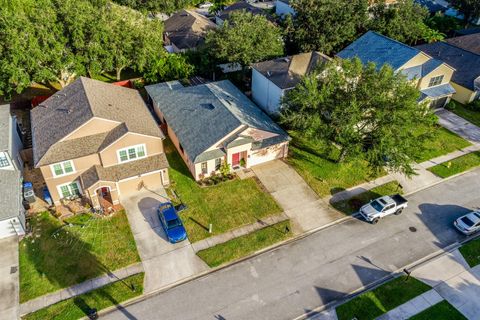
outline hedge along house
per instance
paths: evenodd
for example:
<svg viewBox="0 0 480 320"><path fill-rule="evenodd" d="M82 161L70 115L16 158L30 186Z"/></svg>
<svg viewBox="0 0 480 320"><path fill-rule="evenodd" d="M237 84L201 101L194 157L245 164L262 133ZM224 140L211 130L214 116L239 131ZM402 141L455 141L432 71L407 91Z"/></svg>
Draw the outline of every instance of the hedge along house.
<svg viewBox="0 0 480 320"><path fill-rule="evenodd" d="M456 91L450 82L454 73L455 69L441 60L435 59L418 49L409 46L372 31L369 31L360 37L336 55L342 59L349 59L357 57L365 64L372 62L376 64L379 68L386 64L390 65L394 71L404 74L407 78L421 93L420 102L425 101L429 103L431 107L435 109L444 107Z"/></svg>
<svg viewBox="0 0 480 320"><path fill-rule="evenodd" d="M271 160L285 158L288 153L289 136L238 89L229 80L187 87L176 81L146 86L147 92L164 130L171 139L195 179L199 180L218 172L223 163L227 163L234 169L248 168Z"/></svg>
<svg viewBox="0 0 480 320"><path fill-rule="evenodd" d="M168 163L163 150L163 135L137 90L122 87L87 78L81 77L74 82L35 107L31 112L33 152L34 166L40 169L55 205L61 205L61 200L81 196L89 200L94 207L107 209L118 204L120 196L127 196L138 191L144 187L153 189L168 184Z"/></svg>

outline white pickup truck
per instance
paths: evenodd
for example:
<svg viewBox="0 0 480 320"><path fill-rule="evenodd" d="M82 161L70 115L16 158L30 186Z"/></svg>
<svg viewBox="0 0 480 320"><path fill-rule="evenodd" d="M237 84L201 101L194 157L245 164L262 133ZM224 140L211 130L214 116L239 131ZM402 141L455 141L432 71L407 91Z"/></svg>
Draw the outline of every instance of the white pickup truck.
<svg viewBox="0 0 480 320"><path fill-rule="evenodd" d="M384 196L371 201L367 204L361 207L359 212L365 219L375 225L381 218L393 214L398 215L402 213L403 209L407 208L408 202L404 197L399 194L389 196Z"/></svg>

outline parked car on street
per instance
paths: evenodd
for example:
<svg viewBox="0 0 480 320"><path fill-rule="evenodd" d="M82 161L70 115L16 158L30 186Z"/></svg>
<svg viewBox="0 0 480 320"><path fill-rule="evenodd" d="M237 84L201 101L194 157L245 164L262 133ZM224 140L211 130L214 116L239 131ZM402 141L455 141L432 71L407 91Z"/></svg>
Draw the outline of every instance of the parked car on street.
<svg viewBox="0 0 480 320"><path fill-rule="evenodd" d="M473 211L461 217L454 221L454 226L461 232L466 235L470 235L480 230L480 211Z"/></svg>
<svg viewBox="0 0 480 320"><path fill-rule="evenodd" d="M157 211L158 217L168 239L172 243L176 243L184 240L187 238L187 234L182 222L177 213L174 206L171 202L161 203Z"/></svg>
<svg viewBox="0 0 480 320"><path fill-rule="evenodd" d="M397 215L401 214L404 209L408 207L408 201L404 197L399 194L397 194L390 196L385 196L372 200L367 204L361 207L359 212L369 223L376 224L382 218L389 215L393 214Z"/></svg>

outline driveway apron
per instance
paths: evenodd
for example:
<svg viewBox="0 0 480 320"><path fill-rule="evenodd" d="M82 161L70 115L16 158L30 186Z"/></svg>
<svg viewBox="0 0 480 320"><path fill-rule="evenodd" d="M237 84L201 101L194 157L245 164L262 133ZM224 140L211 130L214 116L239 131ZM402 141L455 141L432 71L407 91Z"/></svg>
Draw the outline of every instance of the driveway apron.
<svg viewBox="0 0 480 320"><path fill-rule="evenodd" d="M439 124L451 131L454 132L463 138L470 141L474 143L480 143L480 128L466 120L447 110L443 109L436 112L436 114L439 118Z"/></svg>

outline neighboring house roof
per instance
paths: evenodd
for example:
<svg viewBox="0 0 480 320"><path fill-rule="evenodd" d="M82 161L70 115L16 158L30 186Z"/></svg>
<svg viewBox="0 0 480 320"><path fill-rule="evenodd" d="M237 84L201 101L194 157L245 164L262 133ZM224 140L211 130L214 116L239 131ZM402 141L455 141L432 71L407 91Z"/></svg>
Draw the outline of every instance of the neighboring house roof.
<svg viewBox="0 0 480 320"><path fill-rule="evenodd" d="M19 215L21 208L21 185L20 181L21 177L21 173L16 170L0 170L0 188L1 192L0 203L0 220L3 220L15 217Z"/></svg>
<svg viewBox="0 0 480 320"><path fill-rule="evenodd" d="M290 5L290 0L276 0L282 2L288 5Z"/></svg>
<svg viewBox="0 0 480 320"><path fill-rule="evenodd" d="M308 53L303 53L292 56L289 56L253 64L252 67L275 84L277 86L282 89L286 89L291 88L298 84L301 81L302 77L314 70L319 64L330 60L329 57L318 52L310 52Z"/></svg>
<svg viewBox="0 0 480 320"><path fill-rule="evenodd" d="M231 5L227 6L224 10L220 11L217 15L222 21L224 21L228 20L230 16L233 12L237 12L244 11L251 13L254 15L259 15L268 16L265 11L260 8L256 7L245 1L239 1Z"/></svg>
<svg viewBox="0 0 480 320"><path fill-rule="evenodd" d="M10 122L11 115L10 112L10 106L11 105L8 104L4 105L0 105L0 151L4 151L9 150L10 146L11 133Z"/></svg>
<svg viewBox="0 0 480 320"><path fill-rule="evenodd" d="M480 55L480 32L478 33L471 34L447 39L445 41L450 44L463 49L474 53Z"/></svg>
<svg viewBox="0 0 480 320"><path fill-rule="evenodd" d="M164 137L146 106L138 91L83 77L81 77L36 107L31 112L33 154L35 167L90 154L94 154L126 133L130 132L163 138ZM94 117L118 122L118 126L108 132L70 140L60 141L65 137Z"/></svg>
<svg viewBox="0 0 480 320"><path fill-rule="evenodd" d="M442 61L456 69L452 77L452 81L460 85L473 91L475 91L474 82L480 75L480 55L478 55L444 42L438 42L434 43L421 45L415 47L424 52L428 55L434 58Z"/></svg>
<svg viewBox="0 0 480 320"><path fill-rule="evenodd" d="M273 138L281 136L284 142L289 139L288 135L250 100L228 80L188 87L184 87L177 81L147 86L145 88L163 114L168 126L172 129L191 161L195 163L202 162L212 154L206 155L208 149L223 140L231 133L240 128L247 127L273 133ZM215 152L214 157L222 154ZM228 141L233 141L236 135Z"/></svg>
<svg viewBox="0 0 480 320"><path fill-rule="evenodd" d="M207 18L193 11L187 10L180 10L174 14L164 22L164 31L169 40L179 49L192 49L203 43L206 35L208 31L216 27L214 23Z"/></svg>
<svg viewBox="0 0 480 320"><path fill-rule="evenodd" d="M430 13L443 12L447 10L448 8L442 5L434 0L415 0L415 2L427 8Z"/></svg>
<svg viewBox="0 0 480 320"><path fill-rule="evenodd" d="M349 59L357 57L365 64L371 62L375 63L378 67L388 64L395 70L399 69L403 65L420 53L420 51L407 45L372 31L368 31L336 55L343 59Z"/></svg>
<svg viewBox="0 0 480 320"><path fill-rule="evenodd" d="M124 179L155 171L169 167L167 159L164 153L147 157L143 159L128 162L113 166L105 167L98 165L93 166L81 174L81 178L86 189L90 187L99 181L106 181L117 182Z"/></svg>
<svg viewBox="0 0 480 320"><path fill-rule="evenodd" d="M468 35L473 34L480 33L480 28L467 28L469 29L465 29L457 30L456 29L455 34L460 36L463 35Z"/></svg>

